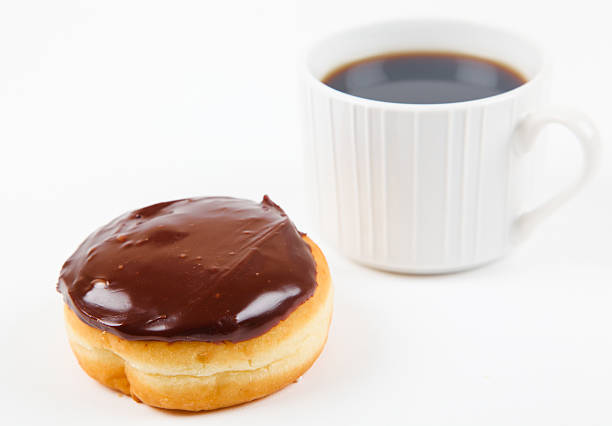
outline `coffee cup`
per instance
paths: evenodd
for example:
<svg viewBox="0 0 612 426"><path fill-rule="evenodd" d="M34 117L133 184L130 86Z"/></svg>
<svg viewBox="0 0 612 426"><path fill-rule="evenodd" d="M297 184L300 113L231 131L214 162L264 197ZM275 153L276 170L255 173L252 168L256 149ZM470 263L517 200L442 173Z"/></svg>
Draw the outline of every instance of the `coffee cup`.
<svg viewBox="0 0 612 426"><path fill-rule="evenodd" d="M570 108L553 107L547 104L550 80L550 65L546 56L536 44L511 32L467 22L436 20L416 20L379 23L338 33L315 43L304 53L300 69L306 167L309 197L318 233L344 255L362 264L389 271L422 274L455 272L480 266L500 258L525 239L538 224L578 192L595 173L600 155L600 144L597 129L585 115ZM474 99L434 103L371 99L339 90L325 83L326 76L347 65L383 55L443 53L475 58L506 65L524 76L524 82L508 91ZM525 211L525 201L538 166L532 153L542 129L553 123L560 124L572 132L583 153L580 174L570 186L532 210Z"/></svg>

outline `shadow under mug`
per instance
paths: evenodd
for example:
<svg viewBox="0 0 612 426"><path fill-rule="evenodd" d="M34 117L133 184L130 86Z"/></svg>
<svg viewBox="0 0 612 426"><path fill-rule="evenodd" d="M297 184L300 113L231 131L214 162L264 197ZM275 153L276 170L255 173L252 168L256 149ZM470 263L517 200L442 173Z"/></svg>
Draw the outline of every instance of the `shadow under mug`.
<svg viewBox="0 0 612 426"><path fill-rule="evenodd" d="M537 224L575 194L590 178L597 166L600 146L598 132L587 117L573 110L544 106L549 84L549 66L540 49L522 37L503 31L465 22L432 20L385 22L340 33L314 44L305 54L301 68L301 83L307 180L317 228L321 236L350 258L366 265L390 271L423 274L452 272L472 268L502 257L516 244L524 239ZM484 99L442 104L403 104L364 99L335 90L320 81L327 73L346 63L366 57L400 51L449 51L479 56L510 65L528 78L526 83L510 91ZM561 124L574 134L583 151L583 164L579 178L568 188L530 212L521 211L527 188L536 166L530 153L542 128L551 123Z"/></svg>

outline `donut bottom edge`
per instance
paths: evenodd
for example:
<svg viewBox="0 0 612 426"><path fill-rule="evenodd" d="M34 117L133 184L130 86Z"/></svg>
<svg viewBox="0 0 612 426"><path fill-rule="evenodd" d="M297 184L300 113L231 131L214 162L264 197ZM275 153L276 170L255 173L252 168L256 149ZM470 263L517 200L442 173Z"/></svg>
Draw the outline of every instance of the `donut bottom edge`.
<svg viewBox="0 0 612 426"><path fill-rule="evenodd" d="M168 376L146 373L129 366L123 359L107 350L96 348L88 349L75 342L70 342L73 351L82 369L91 377L106 386L130 396L138 402L143 402L153 407L176 410L193 411L213 410L249 402L272 394L295 382L312 366L323 350L326 339L313 354L305 354L300 351L294 357L282 359L260 369L249 371L228 371L205 377L189 376Z"/></svg>

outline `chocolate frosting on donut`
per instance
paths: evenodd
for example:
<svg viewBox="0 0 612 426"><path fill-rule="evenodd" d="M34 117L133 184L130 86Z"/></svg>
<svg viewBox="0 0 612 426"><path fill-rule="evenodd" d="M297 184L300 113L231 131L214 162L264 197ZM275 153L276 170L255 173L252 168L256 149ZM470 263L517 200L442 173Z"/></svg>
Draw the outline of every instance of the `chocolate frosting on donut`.
<svg viewBox="0 0 612 426"><path fill-rule="evenodd" d="M247 340L267 332L313 295L316 287L315 264L309 247L281 208L265 196L261 203L227 197L212 197L185 199L156 204L122 215L89 236L63 265L57 287L71 309L87 324L129 340L235 342Z"/></svg>

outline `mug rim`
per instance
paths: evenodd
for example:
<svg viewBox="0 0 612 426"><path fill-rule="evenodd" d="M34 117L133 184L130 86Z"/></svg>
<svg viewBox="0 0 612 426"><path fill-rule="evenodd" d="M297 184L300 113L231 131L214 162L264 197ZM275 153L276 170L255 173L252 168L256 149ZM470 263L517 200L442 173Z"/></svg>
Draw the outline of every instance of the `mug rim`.
<svg viewBox="0 0 612 426"><path fill-rule="evenodd" d="M339 100L376 108L392 109L401 111L432 110L444 110L469 107L475 105L486 105L501 102L519 95L537 84L550 72L551 64L549 57L539 43L530 38L513 31L473 21L460 19L437 19L401 19L376 21L366 25L353 26L327 34L309 43L307 47L302 50L300 57L300 76L307 81L317 89L327 91L330 96ZM430 103L420 104L383 101L365 98L340 91L329 86L313 75L310 65L311 55L315 49L333 38L349 33L372 28L403 25L416 25L414 24L447 25L460 25L479 29L499 34L504 34L529 45L533 48L542 63L536 73L520 86L505 92L492 96L464 101L441 103ZM409 49L405 51L431 51L431 49ZM454 49L440 50L440 51L453 53ZM381 50L380 54L386 54L392 52ZM507 62L505 65L514 67L514 64ZM493 59L480 55L485 59ZM393 52L400 52L398 49Z"/></svg>

